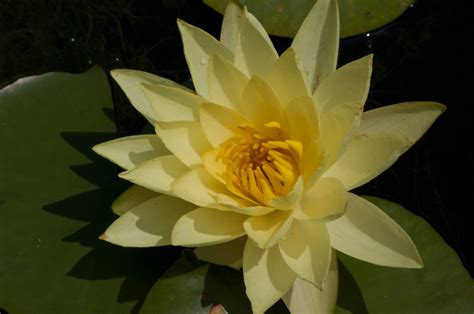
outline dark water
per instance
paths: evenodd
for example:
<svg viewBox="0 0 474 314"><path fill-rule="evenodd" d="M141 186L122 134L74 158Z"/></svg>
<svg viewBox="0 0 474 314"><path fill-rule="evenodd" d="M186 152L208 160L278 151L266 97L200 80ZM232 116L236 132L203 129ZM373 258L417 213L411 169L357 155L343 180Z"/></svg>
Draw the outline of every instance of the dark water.
<svg viewBox="0 0 474 314"><path fill-rule="evenodd" d="M472 42L474 38L472 2L456 2L456 4L438 0L420 0L399 19L382 30L343 40L339 57L340 65L370 53L375 53L373 77L371 91L366 107L373 108L398 102L414 100L430 100L444 103L449 108L423 138L390 169L374 181L359 189L357 193L374 195L398 202L427 220L458 253L469 272L474 274L473 235L470 218L474 202L473 193L473 154L471 133L473 129L474 83L473 77L474 69ZM94 1L26 0L18 1L0 0L0 87L20 77L52 71L80 72L97 63L107 70L122 67L146 70L181 82L189 78L175 21L179 17L218 36L222 17L198 1L175 0L133 1ZM129 105L117 87L113 84L119 135L135 134L143 127L144 121ZM276 45L281 52L291 43L288 39L275 38Z"/></svg>

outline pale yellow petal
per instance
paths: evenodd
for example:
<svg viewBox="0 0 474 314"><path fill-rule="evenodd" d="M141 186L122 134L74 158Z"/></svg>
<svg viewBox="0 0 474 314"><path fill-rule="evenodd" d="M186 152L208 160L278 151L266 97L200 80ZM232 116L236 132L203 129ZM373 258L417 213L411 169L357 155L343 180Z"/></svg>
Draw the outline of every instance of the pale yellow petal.
<svg viewBox="0 0 474 314"><path fill-rule="evenodd" d="M304 180L304 184L305 188L310 187L320 178L325 168L327 157L327 149L323 142L317 141L309 141L303 148L303 154L301 163L300 167Z"/></svg>
<svg viewBox="0 0 474 314"><path fill-rule="evenodd" d="M306 76L297 59L294 49L290 48L283 53L275 63L270 72L265 77L275 90L281 100L282 104L286 107L290 101L297 97L306 96L310 97L312 94L309 88Z"/></svg>
<svg viewBox="0 0 474 314"><path fill-rule="evenodd" d="M168 150L172 152L178 159L189 167L194 167L202 165L201 155L212 148L203 132L200 122L195 122L183 121L181 122L162 122L156 125L156 132L163 142Z"/></svg>
<svg viewBox="0 0 474 314"><path fill-rule="evenodd" d="M141 84L163 84L171 86L175 86L179 88L183 88L182 86L168 79L149 73L135 70L125 69L113 69L111 73L112 78L117 82L128 98L133 106L151 123L154 124L158 119L155 112L152 109L149 102L141 90Z"/></svg>
<svg viewBox="0 0 474 314"><path fill-rule="evenodd" d="M246 75L250 77L256 74L264 75L270 71L274 63L277 59L278 55L266 31L256 18L244 8L238 39L235 51L235 56L234 63L238 69L242 71Z"/></svg>
<svg viewBox="0 0 474 314"><path fill-rule="evenodd" d="M158 196L159 194L155 192L145 188L138 185L133 185L127 189L119 195L117 199L112 203L111 207L113 212L118 215L122 215L126 212L144 202L150 199Z"/></svg>
<svg viewBox="0 0 474 314"><path fill-rule="evenodd" d="M92 148L94 152L106 158L124 169L129 170L146 161L163 155L167 155L170 153L161 140L154 134L150 134L146 135L139 135L124 137L116 139L96 145Z"/></svg>
<svg viewBox="0 0 474 314"><path fill-rule="evenodd" d="M236 47L238 38L238 34L240 30L240 26L243 13L243 8L239 5L233 1L229 1L226 8L222 24L220 36L220 40L230 51L234 52Z"/></svg>
<svg viewBox="0 0 474 314"><path fill-rule="evenodd" d="M313 96L318 112L323 113L338 105L349 104L365 104L370 86L370 81L372 70L372 55L367 55L367 56L351 62L339 68L325 79L317 89Z"/></svg>
<svg viewBox="0 0 474 314"><path fill-rule="evenodd" d="M195 255L201 260L212 263L220 265L228 266L238 270L242 267L243 254L245 243L247 240L246 236L224 243L211 246L207 246L199 247L194 250Z"/></svg>
<svg viewBox="0 0 474 314"><path fill-rule="evenodd" d="M271 207L256 205L247 200L240 198L236 196L232 196L225 194L219 194L215 197L218 204L211 206L214 208L221 210L228 211L232 211L250 216L260 216L265 215L274 211L275 211L275 208Z"/></svg>
<svg viewBox="0 0 474 314"><path fill-rule="evenodd" d="M235 136L243 134L242 130L238 126L241 124L249 124L251 123L245 116L238 112L215 104L207 103L203 103L200 108L200 121L205 135L212 146L217 148L225 141Z"/></svg>
<svg viewBox="0 0 474 314"><path fill-rule="evenodd" d="M363 105L356 103L350 103L341 105L335 106L321 115L320 122L320 136L321 142L325 144L328 153L325 166L330 167L340 156L346 149L348 145L353 138L359 124L359 119L363 109Z"/></svg>
<svg viewBox="0 0 474 314"><path fill-rule="evenodd" d="M124 179L153 191L161 193L172 194L171 185L175 179L181 176L189 170L189 168L173 155L166 155L147 161L128 171L120 173L118 176Z"/></svg>
<svg viewBox="0 0 474 314"><path fill-rule="evenodd" d="M287 123L284 118L283 107L278 97L272 87L264 79L259 76L253 76L244 91L243 98L243 102L241 108L241 112L253 122L255 126L261 129L264 129L264 125L268 122L273 121L278 122L285 130Z"/></svg>
<svg viewBox="0 0 474 314"><path fill-rule="evenodd" d="M408 235L399 225L380 209L373 204L349 192L348 197L347 213L340 218L326 224L330 235L331 246L337 250L358 259L382 266L412 268L419 268L423 267L423 263L415 245Z"/></svg>
<svg viewBox="0 0 474 314"><path fill-rule="evenodd" d="M310 86L313 92L322 81L336 69L339 45L339 14L336 0L318 0L309 13L303 22L296 35L291 45L295 50L306 72Z"/></svg>
<svg viewBox="0 0 474 314"><path fill-rule="evenodd" d="M334 313L336 305L338 290L338 273L337 258L334 250L332 250L331 263L328 274L321 290L317 288L312 284L307 281L297 277L290 291L282 298L291 313L300 314L319 313Z"/></svg>
<svg viewBox="0 0 474 314"><path fill-rule="evenodd" d="M329 177L319 179L314 185L304 192L303 196L299 204L294 211L294 218L301 220L311 220L326 221L333 220L344 214L347 202L347 195L345 187L337 178Z"/></svg>
<svg viewBox="0 0 474 314"><path fill-rule="evenodd" d="M191 170L181 176L174 181L171 187L174 194L183 199L200 206L207 206L217 203L216 198L217 194L221 193L225 194L227 191L226 186L216 180L203 168L198 168Z"/></svg>
<svg viewBox="0 0 474 314"><path fill-rule="evenodd" d="M289 132L290 138L298 141L303 144L303 155L304 153L304 147L308 142L320 139L319 138L319 118L313 102L311 98L307 96L301 96L293 99L284 110L289 124Z"/></svg>
<svg viewBox="0 0 474 314"><path fill-rule="evenodd" d="M244 248L243 265L244 279L247 295L250 300L253 312L257 314L262 314L288 292L296 278L296 274L289 268L282 258L277 246L265 250L261 249L249 238Z"/></svg>
<svg viewBox="0 0 474 314"><path fill-rule="evenodd" d="M266 215L260 216L254 216L247 219L244 224L244 228L249 238L255 241L258 246L263 249L270 248L279 242L287 233L293 221L293 218L290 211L279 211L277 210Z"/></svg>
<svg viewBox="0 0 474 314"><path fill-rule="evenodd" d="M127 247L146 247L171 245L171 232L176 222L182 215L197 207L180 199L164 195L160 195L142 203L128 211L112 223L100 238L111 243Z"/></svg>
<svg viewBox="0 0 474 314"><path fill-rule="evenodd" d="M415 143L444 111L446 107L440 103L430 102L406 102L383 107L368 111L363 113L359 132L364 133L393 133L398 134L406 138L411 142Z"/></svg>
<svg viewBox="0 0 474 314"><path fill-rule="evenodd" d="M156 114L157 121L169 122L176 121L198 121L198 112L199 104L203 102L203 98L190 91L183 88L161 84L156 84L152 85L148 84L143 84L142 87L143 92L149 101L152 109Z"/></svg>
<svg viewBox="0 0 474 314"><path fill-rule="evenodd" d="M219 55L228 60L233 62L233 55L231 51L213 37L204 31L181 20L178 20L178 26L183 43L185 56L193 81L197 93L205 98L208 96L208 91L207 68L210 55Z"/></svg>
<svg viewBox="0 0 474 314"><path fill-rule="evenodd" d="M249 79L230 62L219 56L213 55L210 59L208 69L208 81L209 91L208 100L231 109L236 109L240 107L242 102L242 97L244 89L248 83Z"/></svg>
<svg viewBox="0 0 474 314"><path fill-rule="evenodd" d="M178 246L208 246L231 241L245 235L243 224L247 216L231 212L225 212L210 208L200 207L183 215L177 222L174 227L172 233L172 244Z"/></svg>
<svg viewBox="0 0 474 314"><path fill-rule="evenodd" d="M299 277L312 283L321 288L328 272L331 259L331 249L328 232L324 223L313 221L299 221L295 220L285 237L279 244L280 252L284 260L287 264Z"/></svg>
<svg viewBox="0 0 474 314"><path fill-rule="evenodd" d="M342 155L323 175L323 177L334 177L340 180L348 191L364 184L376 177L391 166L399 157L412 143L408 142L405 138L395 134L376 133L370 134L360 134L356 136Z"/></svg>

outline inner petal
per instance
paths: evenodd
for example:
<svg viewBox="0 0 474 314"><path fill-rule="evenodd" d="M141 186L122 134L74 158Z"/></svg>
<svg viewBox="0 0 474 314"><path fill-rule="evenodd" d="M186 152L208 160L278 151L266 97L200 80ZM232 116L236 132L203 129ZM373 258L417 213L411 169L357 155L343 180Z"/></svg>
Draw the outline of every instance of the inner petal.
<svg viewBox="0 0 474 314"><path fill-rule="evenodd" d="M224 166L220 175L231 192L247 200L267 206L273 198L285 196L291 191L300 173L300 160L302 155L303 147L299 141L288 140L279 123L274 121L270 121L265 124L265 130L259 130L252 125L245 123L237 125L242 130L241 135L231 138L221 144L215 157L217 162Z"/></svg>

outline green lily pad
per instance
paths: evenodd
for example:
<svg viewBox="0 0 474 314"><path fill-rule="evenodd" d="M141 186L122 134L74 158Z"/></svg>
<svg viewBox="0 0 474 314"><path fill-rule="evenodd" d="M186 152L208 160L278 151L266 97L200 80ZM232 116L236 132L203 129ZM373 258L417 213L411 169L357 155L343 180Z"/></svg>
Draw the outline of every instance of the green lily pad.
<svg viewBox="0 0 474 314"><path fill-rule="evenodd" d="M127 313L139 307L154 282L179 256L179 249L169 247L157 249L128 249L114 246L96 239L115 217L110 208L111 202L126 185L116 179L117 169L110 163L96 156L90 149L93 145L115 137L115 125L108 116L113 116L112 100L107 78L100 68L95 67L85 73L76 75L61 73L52 73L22 79L0 91L0 141L2 145L0 159L0 307L11 313Z"/></svg>
<svg viewBox="0 0 474 314"><path fill-rule="evenodd" d="M474 282L463 266L457 254L425 220L415 215L396 203L373 197L365 198L377 205L402 226L412 238L416 245L424 262L424 269L396 269L377 266L354 259L338 252L340 282L336 313L471 313L474 308Z"/></svg>
<svg viewBox="0 0 474 314"><path fill-rule="evenodd" d="M349 0L338 0L341 26L340 31L341 38L343 38L367 32L383 26L399 17L415 0L361 0L357 1ZM248 10L256 16L270 34L285 37L294 37L301 24L311 8L316 2L316 0L239 0L240 4L247 6ZM204 0L204 2L222 15L229 0Z"/></svg>

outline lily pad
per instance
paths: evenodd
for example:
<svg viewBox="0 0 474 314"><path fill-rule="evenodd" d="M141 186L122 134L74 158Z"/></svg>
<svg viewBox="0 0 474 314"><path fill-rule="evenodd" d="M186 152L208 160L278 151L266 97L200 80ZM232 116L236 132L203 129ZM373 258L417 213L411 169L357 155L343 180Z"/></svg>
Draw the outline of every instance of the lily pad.
<svg viewBox="0 0 474 314"><path fill-rule="evenodd" d="M52 73L22 79L0 91L0 141L2 145L0 159L0 307L11 313L127 313L139 307L145 296L158 277L179 257L179 248L167 248L142 250L117 247L96 239L114 218L109 206L125 185L116 179L117 169L107 161L100 158L90 150L93 145L115 137L115 125L109 117L113 115L112 100L107 77L100 68L95 67L83 74Z"/></svg>
<svg viewBox="0 0 474 314"><path fill-rule="evenodd" d="M409 6L413 4L414 0L361 0L357 1L349 0L338 0L340 15L340 19L341 27L340 32L341 38L347 37L367 32L383 26L399 17ZM294 37L301 24L311 8L316 2L316 0L238 0L239 3L247 6L248 10L254 14L270 34L285 37ZM204 0L204 2L222 15L229 0Z"/></svg>
<svg viewBox="0 0 474 314"><path fill-rule="evenodd" d="M395 203L374 197L365 197L382 209L406 230L415 243L424 261L424 269L397 269L378 266L357 260L338 252L339 264L339 278L340 282L336 313L470 313L474 308L474 282L463 266L457 254L426 221Z"/></svg>

